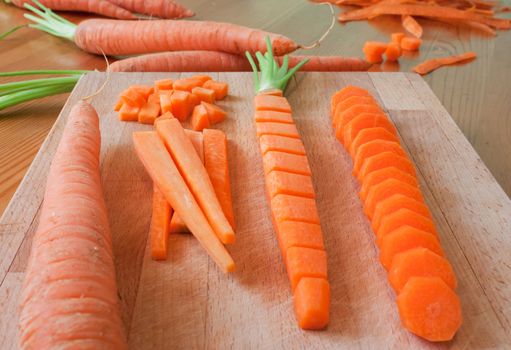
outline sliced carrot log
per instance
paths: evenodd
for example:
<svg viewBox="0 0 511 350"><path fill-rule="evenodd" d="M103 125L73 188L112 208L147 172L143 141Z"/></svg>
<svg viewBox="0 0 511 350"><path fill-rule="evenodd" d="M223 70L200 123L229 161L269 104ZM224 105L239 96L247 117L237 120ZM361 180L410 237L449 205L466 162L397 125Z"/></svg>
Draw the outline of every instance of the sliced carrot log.
<svg viewBox="0 0 511 350"><path fill-rule="evenodd" d="M171 79L163 79L155 81L155 87L156 87L158 91L163 90L172 90L173 88L173 80Z"/></svg>
<svg viewBox="0 0 511 350"><path fill-rule="evenodd" d="M276 96L270 95L256 95L254 98L254 102L256 110L257 111L267 110L284 112L291 113L291 107L289 103L285 97Z"/></svg>
<svg viewBox="0 0 511 350"><path fill-rule="evenodd" d="M257 122L256 125L257 132L257 136L260 137L263 135L275 135L282 136L299 139L300 137L297 129L294 124L289 124L266 122Z"/></svg>
<svg viewBox="0 0 511 350"><path fill-rule="evenodd" d="M138 114L140 110L140 107L135 107L125 103L120 109L119 112L118 117L119 115L119 120L124 121L138 121Z"/></svg>
<svg viewBox="0 0 511 350"><path fill-rule="evenodd" d="M138 107L140 108L146 102L146 98L138 91L137 90L132 88L128 88L121 93L120 98L123 102L123 103L133 107Z"/></svg>
<svg viewBox="0 0 511 350"><path fill-rule="evenodd" d="M445 258L440 256L425 248L419 247L395 255L392 261L388 274L389 280L392 286L398 294L400 293L411 277L440 277L452 290L456 289L457 283L455 275L451 265Z"/></svg>
<svg viewBox="0 0 511 350"><path fill-rule="evenodd" d="M366 158L357 176L359 181L363 182L363 180L366 176L372 172L383 168L390 167L395 167L416 177L415 167L407 157L400 156L392 152L383 152L368 158Z"/></svg>
<svg viewBox="0 0 511 350"><path fill-rule="evenodd" d="M316 203L314 199L280 194L271 199L271 205L272 215L275 221L275 222L290 221L297 221L318 224L320 223Z"/></svg>
<svg viewBox="0 0 511 350"><path fill-rule="evenodd" d="M169 233L188 233L190 232L188 228L184 222L181 218L177 213L174 213L174 214L171 219L170 224Z"/></svg>
<svg viewBox="0 0 511 350"><path fill-rule="evenodd" d="M156 119L160 114L160 106L157 104L146 102L140 110L138 114L138 120L140 123L147 124L153 124Z"/></svg>
<svg viewBox="0 0 511 350"><path fill-rule="evenodd" d="M312 181L310 176L296 174L280 171L271 171L266 177L266 187L270 198L272 198L279 194L284 194L303 197L314 198L315 196Z"/></svg>
<svg viewBox="0 0 511 350"><path fill-rule="evenodd" d="M281 96L282 98L283 94L283 91L279 89L270 89L257 93L260 95L264 95Z"/></svg>
<svg viewBox="0 0 511 350"><path fill-rule="evenodd" d="M215 101L215 93L213 90L204 88L202 87L194 87L191 92L194 95L201 101L203 101L209 103L214 103Z"/></svg>
<svg viewBox="0 0 511 350"><path fill-rule="evenodd" d="M324 250L315 249L300 247L292 247L287 250L286 259L286 266L289 280L290 280L292 290L294 291L300 280L305 277L311 277L327 279L327 256Z"/></svg>
<svg viewBox="0 0 511 350"><path fill-rule="evenodd" d="M227 116L227 114L221 107L205 102L200 103L204 106L207 112L208 117L209 121L211 124L215 124L224 121Z"/></svg>
<svg viewBox="0 0 511 350"><path fill-rule="evenodd" d="M203 82L201 80L193 78L182 78L184 79L179 79L174 82L173 85L173 89L176 90L186 91L191 93L193 88L203 86Z"/></svg>
<svg viewBox="0 0 511 350"><path fill-rule="evenodd" d="M370 128L383 128L393 135L397 138L397 131L395 127L386 115L379 114L363 113L352 120L344 126L343 135L344 144L348 149L351 145L351 144L361 131Z"/></svg>
<svg viewBox="0 0 511 350"><path fill-rule="evenodd" d="M271 151L275 151L289 153L299 155L305 155L305 149L303 144L300 139L286 137L275 135L263 135L259 137L259 142L261 153L264 156L267 152Z"/></svg>
<svg viewBox="0 0 511 350"><path fill-rule="evenodd" d="M396 179L403 182L415 187L419 186L417 178L413 176L408 173L403 171L398 168L391 166L374 171L370 173L364 177L363 181L359 195L362 201L365 202L367 195L369 191L372 187L381 183L382 182L391 178Z"/></svg>
<svg viewBox="0 0 511 350"><path fill-rule="evenodd" d="M154 124L155 124L160 121L171 119L173 119L175 118L171 112L167 112L163 114L162 115L155 119Z"/></svg>
<svg viewBox="0 0 511 350"><path fill-rule="evenodd" d="M409 209L404 208L398 210L383 217L379 226L378 231L376 231L377 239L377 244L380 245L384 237L403 226L407 226L416 228L422 231L430 233L438 237L437 231L433 221L431 219L421 215Z"/></svg>
<svg viewBox="0 0 511 350"><path fill-rule="evenodd" d="M283 221L279 222L275 222L275 227L282 255L285 260L287 250L291 247L303 247L324 250L324 247L322 231L320 225L311 223L291 221Z"/></svg>
<svg viewBox="0 0 511 350"><path fill-rule="evenodd" d="M366 143L359 147L354 159L353 174L357 175L365 159L377 154L385 152L392 152L396 154L401 156L406 157L407 155L399 143L390 141L379 140L375 140Z"/></svg>
<svg viewBox="0 0 511 350"><path fill-rule="evenodd" d="M202 82L202 84L206 83L208 81L212 80L211 76L207 75L195 75L191 78L197 80L198 80Z"/></svg>
<svg viewBox="0 0 511 350"><path fill-rule="evenodd" d="M411 332L429 341L447 341L452 339L457 331L461 326L462 320L461 306L459 298L449 286L440 277L412 277L406 284L397 298L398 308L403 325Z"/></svg>
<svg viewBox="0 0 511 350"><path fill-rule="evenodd" d="M335 114L335 108L337 104L346 99L353 96L370 97L370 95L368 91L359 87L350 85L338 91L332 96L330 109L331 117L333 118Z"/></svg>
<svg viewBox="0 0 511 350"><path fill-rule="evenodd" d="M227 96L228 94L228 84L225 83L212 80L207 80L202 86L205 88L215 91L215 99L217 100L221 100Z"/></svg>
<svg viewBox="0 0 511 350"><path fill-rule="evenodd" d="M293 294L294 298L294 306L295 312L300 328L307 330L317 330L325 328L328 324L329 320L330 288L328 281L326 279L320 278L303 277L300 280Z"/></svg>
<svg viewBox="0 0 511 350"><path fill-rule="evenodd" d="M381 140L397 142L399 143L399 140L397 136L386 129L382 127L371 127L362 129L358 132L352 141L351 136L347 136L345 132L345 144L349 145L349 151L352 158L355 158L356 153L359 147L364 144L376 140ZM353 121L344 128L346 132L347 129Z"/></svg>
<svg viewBox="0 0 511 350"><path fill-rule="evenodd" d="M167 258L168 246L168 240L170 220L172 214L172 210L165 197L154 184L153 191L152 212L150 230L151 257L155 260L163 260Z"/></svg>
<svg viewBox="0 0 511 350"><path fill-rule="evenodd" d="M194 104L191 97L191 93L184 91L180 91L176 90L171 94L170 99L170 111L178 120L182 122L187 120L191 113L194 107ZM166 111L161 104L162 112L166 112Z"/></svg>
<svg viewBox="0 0 511 350"><path fill-rule="evenodd" d="M311 174L307 158L305 156L273 151L268 151L263 157L263 164L266 175L273 171L277 170L292 173L311 176Z"/></svg>
<svg viewBox="0 0 511 350"><path fill-rule="evenodd" d="M202 105L195 106L193 110L191 121L191 125L192 129L197 131L201 131L206 128L210 128L210 120L209 120L207 111L204 105L200 104Z"/></svg>
<svg viewBox="0 0 511 350"><path fill-rule="evenodd" d="M395 255L402 252L415 248L420 247L426 248L435 253L441 256L445 256L437 238L430 233L408 226L402 226L402 227L387 235L382 239L380 247L380 260L383 266L387 269L389 268Z"/></svg>
<svg viewBox="0 0 511 350"><path fill-rule="evenodd" d="M291 113L286 112L268 111L256 111L255 114L255 121L258 122L273 122L280 123L293 124L294 122Z"/></svg>
<svg viewBox="0 0 511 350"><path fill-rule="evenodd" d="M382 218L401 209L407 209L419 214L431 220L432 220L432 216L429 209L424 202L415 199L402 194L395 194L380 202L376 205L372 220L372 227L374 232L377 232L380 226Z"/></svg>
<svg viewBox="0 0 511 350"><path fill-rule="evenodd" d="M372 187L369 191L366 199L364 203L364 211L368 217L372 220L374 213L377 204L390 197L396 194L402 194L418 201L424 202L422 194L418 187L412 186L397 179L390 178Z"/></svg>

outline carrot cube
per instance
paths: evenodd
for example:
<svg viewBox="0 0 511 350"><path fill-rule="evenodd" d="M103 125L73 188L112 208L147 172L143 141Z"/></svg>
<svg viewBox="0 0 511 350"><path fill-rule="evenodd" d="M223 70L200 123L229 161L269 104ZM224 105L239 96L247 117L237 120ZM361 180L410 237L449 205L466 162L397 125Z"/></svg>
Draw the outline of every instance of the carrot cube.
<svg viewBox="0 0 511 350"><path fill-rule="evenodd" d="M140 123L147 124L154 124L154 122L159 115L160 113L160 106L156 104L154 104L147 102L140 110L138 114L138 120Z"/></svg>
<svg viewBox="0 0 511 350"><path fill-rule="evenodd" d="M151 86L139 85L135 85L130 88L136 91L140 94L147 100L148 97L153 93L154 93L154 88Z"/></svg>
<svg viewBox="0 0 511 350"><path fill-rule="evenodd" d="M418 51L422 42L421 39L417 38L406 37L401 40L400 45L401 45L401 49L408 51Z"/></svg>
<svg viewBox="0 0 511 350"><path fill-rule="evenodd" d="M263 135L259 137L259 142L261 153L264 156L267 152L271 151L275 151L293 154L300 155L304 155L306 154L304 146L300 139L285 137L277 135Z"/></svg>
<svg viewBox="0 0 511 350"><path fill-rule="evenodd" d="M275 221L275 222L290 221L298 221L319 224L320 222L315 200L311 198L298 197L289 195L280 194L271 199L271 207L272 215Z"/></svg>
<svg viewBox="0 0 511 350"><path fill-rule="evenodd" d="M303 197L315 198L315 196L311 177L306 175L302 175L279 171L271 171L266 177L266 187L270 198L272 198L279 194L284 194Z"/></svg>
<svg viewBox="0 0 511 350"><path fill-rule="evenodd" d="M122 121L138 121L138 114L140 110L140 107L132 106L126 103L125 102L119 111L119 119Z"/></svg>
<svg viewBox="0 0 511 350"><path fill-rule="evenodd" d="M191 78L194 79L198 80L202 82L202 84L206 83L208 81L212 80L211 76L207 75L196 75Z"/></svg>
<svg viewBox="0 0 511 350"><path fill-rule="evenodd" d="M205 88L215 91L215 99L217 100L221 100L227 96L228 92L228 84L212 80L207 80L202 86Z"/></svg>
<svg viewBox="0 0 511 350"><path fill-rule="evenodd" d="M269 174L270 172L278 170L286 172L310 176L311 173L307 158L305 156L281 152L273 151L268 151L263 157L263 163L265 174Z"/></svg>
<svg viewBox="0 0 511 350"><path fill-rule="evenodd" d="M154 93L150 95L149 94L147 101L149 103L154 104L158 104L156 105L160 106L160 94L158 93Z"/></svg>
<svg viewBox="0 0 511 350"><path fill-rule="evenodd" d="M254 103L255 105L256 111L268 110L273 111L277 111L291 113L291 107L288 101L285 97L269 95L256 95L254 99Z"/></svg>
<svg viewBox="0 0 511 350"><path fill-rule="evenodd" d="M190 92L176 90L170 97L170 110L175 117L182 122L187 120L191 113L194 107Z"/></svg>
<svg viewBox="0 0 511 350"><path fill-rule="evenodd" d="M257 137L261 137L263 135L275 135L282 136L299 139L300 137L297 129L294 124L288 124L269 122L256 122Z"/></svg>
<svg viewBox="0 0 511 350"><path fill-rule="evenodd" d="M208 114L205 107L202 105L197 105L193 110L192 117L191 121L192 129L197 131L201 131L205 128L209 128L210 124L208 117Z"/></svg>
<svg viewBox="0 0 511 350"><path fill-rule="evenodd" d="M395 33L392 33L391 36L391 41L395 43L400 44L402 40L405 36L405 33L399 32Z"/></svg>
<svg viewBox="0 0 511 350"><path fill-rule="evenodd" d="M385 56L386 56L388 61L394 62L398 60L402 53L402 51L399 43L398 43L393 42L389 43L387 48L385 52Z"/></svg>
<svg viewBox="0 0 511 350"><path fill-rule="evenodd" d="M268 111L256 111L255 114L255 121L258 122L272 122L279 123L294 124L294 121L290 113L286 112Z"/></svg>
<svg viewBox="0 0 511 350"><path fill-rule="evenodd" d="M276 222L275 227L282 255L285 260L287 250L291 247L303 247L324 250L324 245L322 231L320 225L311 223L291 221L284 221L280 222Z"/></svg>
<svg viewBox="0 0 511 350"><path fill-rule="evenodd" d="M287 250L286 259L286 266L288 277L290 281L293 292L303 277L311 277L327 279L327 256L324 250L301 247L291 247Z"/></svg>
<svg viewBox="0 0 511 350"><path fill-rule="evenodd" d="M325 328L328 324L329 320L330 290L329 282L325 279L321 278L303 277L298 284L293 294L294 298L294 306L295 312L298 322L300 328L307 330L317 330Z"/></svg>
<svg viewBox="0 0 511 350"><path fill-rule="evenodd" d="M215 93L213 90L201 87L194 87L192 90L192 94L196 96L201 101L207 102L210 103L214 103L215 101Z"/></svg>
<svg viewBox="0 0 511 350"><path fill-rule="evenodd" d="M184 79L179 79L174 82L173 85L173 89L176 90L186 91L191 93L193 88L195 87L199 87L203 85L202 81L197 79L191 78L182 78Z"/></svg>
<svg viewBox="0 0 511 350"><path fill-rule="evenodd" d="M163 80L159 80L155 81L155 86L157 89L158 90L172 90L173 88L173 81L170 79L161 79Z"/></svg>
<svg viewBox="0 0 511 350"><path fill-rule="evenodd" d="M161 113L164 113L171 112L171 97L173 93L173 91L169 91L171 92L160 93L159 96L160 103Z"/></svg>
<svg viewBox="0 0 511 350"><path fill-rule="evenodd" d="M211 124L215 124L221 122L226 118L227 114L223 109L217 106L210 103L205 102L201 102L201 103L205 108L207 112L208 116L208 118Z"/></svg>
<svg viewBox="0 0 511 350"><path fill-rule="evenodd" d="M127 104L134 107L140 107L146 102L146 98L138 91L137 90L132 88L128 88L121 93L120 98L123 102L125 104Z"/></svg>

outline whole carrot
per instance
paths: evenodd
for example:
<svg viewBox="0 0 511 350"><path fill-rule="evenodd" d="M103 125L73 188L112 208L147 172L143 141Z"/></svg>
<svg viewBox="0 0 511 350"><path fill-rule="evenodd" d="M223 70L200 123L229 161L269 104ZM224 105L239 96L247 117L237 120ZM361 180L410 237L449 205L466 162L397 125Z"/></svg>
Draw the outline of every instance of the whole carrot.
<svg viewBox="0 0 511 350"><path fill-rule="evenodd" d="M72 11L94 13L107 17L122 19L135 19L136 17L128 10L122 7L118 6L113 2L101 0L40 0L39 3L50 9L60 11ZM38 1L28 0L12 0L12 3L18 7L24 8L26 4L33 5L38 3Z"/></svg>
<svg viewBox="0 0 511 350"><path fill-rule="evenodd" d="M109 349L123 349L127 348L119 306L108 217L101 185L99 161L100 137L98 114L89 103L82 101L73 106L68 121L50 167L38 228L33 238L31 253L21 293L20 332L20 348L27 349L86 348Z"/></svg>
<svg viewBox="0 0 511 350"><path fill-rule="evenodd" d="M108 0L108 1L128 10L133 12L161 18L170 19L190 17L194 15L193 11L186 8L174 1L170 0L146 0L142 1L138 0Z"/></svg>

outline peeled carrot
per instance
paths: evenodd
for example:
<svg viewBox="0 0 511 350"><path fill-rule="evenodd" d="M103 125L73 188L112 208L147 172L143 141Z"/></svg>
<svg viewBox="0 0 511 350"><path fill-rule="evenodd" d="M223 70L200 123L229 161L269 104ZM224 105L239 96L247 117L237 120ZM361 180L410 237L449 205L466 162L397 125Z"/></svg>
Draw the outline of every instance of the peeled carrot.
<svg viewBox="0 0 511 350"><path fill-rule="evenodd" d="M40 3L50 9L57 11L69 11L93 13L112 18L129 20L130 19L136 19L136 17L127 9L122 6L118 6L114 3L109 1L95 0L90 0L86 1L80 0L68 0L64 1L54 0L39 0ZM11 0L11 2L18 7L24 8L25 4L35 5L32 0Z"/></svg>
<svg viewBox="0 0 511 350"><path fill-rule="evenodd" d="M256 95L254 99L254 103L256 111L275 111L282 112L291 113L291 108L288 101L285 97L276 96L272 95Z"/></svg>
<svg viewBox="0 0 511 350"><path fill-rule="evenodd" d="M423 31L422 27L412 16L408 15L403 15L401 19L403 28L411 34L417 38L421 38Z"/></svg>
<svg viewBox="0 0 511 350"><path fill-rule="evenodd" d="M439 277L411 277L402 290L397 299L400 316L404 326L413 333L421 337L430 341L447 341L452 339L462 323L461 307L459 298L447 284Z"/></svg>
<svg viewBox="0 0 511 350"><path fill-rule="evenodd" d="M349 144L349 151L352 158L354 158L357 151L359 147L368 142L375 140L383 140L387 141L400 142L397 136L386 129L382 127L368 127L370 128L365 128L359 131L353 139L351 135L347 137L345 131L345 140L346 144ZM349 122L348 124L346 127L349 127Z"/></svg>
<svg viewBox="0 0 511 350"><path fill-rule="evenodd" d="M409 51L415 51L419 50L420 46L422 42L421 39L417 38L414 38L406 37L402 39L400 44L401 48L401 49Z"/></svg>
<svg viewBox="0 0 511 350"><path fill-rule="evenodd" d="M364 178L359 195L362 201L365 202L368 193L372 187L381 183L389 179L395 179L412 186L417 187L419 186L417 178L404 171L403 171L395 167L391 166L376 170L370 173Z"/></svg>
<svg viewBox="0 0 511 350"><path fill-rule="evenodd" d="M224 99L228 94L228 84L225 83L212 80L211 80L204 82L203 87L214 91L215 93L215 99L220 100Z"/></svg>
<svg viewBox="0 0 511 350"><path fill-rule="evenodd" d="M395 127L392 123L387 117L380 114L368 113L363 113L353 119L347 124L345 126L343 132L343 138L345 146L349 148L352 142L358 135L362 130L369 128L383 128L393 135L397 138L397 131Z"/></svg>
<svg viewBox="0 0 511 350"><path fill-rule="evenodd" d="M172 210L165 197L155 185L153 185L153 198L151 222L150 230L149 234L151 247L151 257L155 260L163 260L167 258L168 246L168 236L170 232L170 222L172 215Z"/></svg>
<svg viewBox="0 0 511 350"><path fill-rule="evenodd" d="M210 123L212 124L216 124L220 122L224 121L227 116L227 113L221 108L220 107L210 103L206 102L203 102L200 104L204 106L207 113L207 117Z"/></svg>
<svg viewBox="0 0 511 350"><path fill-rule="evenodd" d="M309 165L307 159L304 155L300 155L283 152L269 151L263 155L263 164L266 175L273 171L277 170L292 173L311 176Z"/></svg>
<svg viewBox="0 0 511 350"><path fill-rule="evenodd" d="M136 132L132 135L136 151L149 174L169 203L180 216L194 235L212 258L224 272L233 272L235 267L233 260L212 229L201 208L198 204L184 180L165 146L156 132ZM157 127L161 125L175 121L179 123L176 119L157 123ZM198 158L196 153L192 152Z"/></svg>
<svg viewBox="0 0 511 350"><path fill-rule="evenodd" d="M398 142L378 140L374 140L366 143L360 146L354 158L353 172L356 176L366 158L385 152L392 152L398 155L405 157L407 156L405 152L401 146Z"/></svg>
<svg viewBox="0 0 511 350"><path fill-rule="evenodd" d="M191 17L194 15L193 11L187 9L173 0L169 1L161 0L146 0L142 1L132 0L107 0L113 3L132 12L148 15L148 16L169 19L173 19Z"/></svg>
<svg viewBox="0 0 511 350"><path fill-rule="evenodd" d="M301 279L308 277L320 278L327 279L327 256L325 251L323 250L301 247L291 247L287 250L286 257L286 266L289 280L290 280L292 290L295 290Z"/></svg>
<svg viewBox="0 0 511 350"><path fill-rule="evenodd" d="M156 129L159 135L163 140L178 168L211 225L214 231L223 243L228 244L233 243L235 238L233 230L224 214L214 191L213 186L205 168L196 152L195 151L191 142L186 136L183 128L177 119L173 119L160 122L156 124ZM193 231L183 214L177 210L189 228Z"/></svg>
<svg viewBox="0 0 511 350"><path fill-rule="evenodd" d="M303 144L301 140L299 139L292 138L275 135L263 135L259 137L259 142L261 153L263 156L270 151L274 151L293 154L298 155L305 155L305 149Z"/></svg>
<svg viewBox="0 0 511 350"><path fill-rule="evenodd" d="M127 349L127 343L120 311L107 210L104 200L100 176L100 135L98 114L88 102L80 101L73 107L51 164L37 229L34 235L24 282L21 289L19 322L20 334L20 347L24 349L49 349L81 346L103 349Z"/></svg>
<svg viewBox="0 0 511 350"><path fill-rule="evenodd" d="M385 55L388 61L394 62L397 61L402 54L402 50L401 49L400 44L392 42L390 43L389 43L385 52Z"/></svg>
<svg viewBox="0 0 511 350"><path fill-rule="evenodd" d="M423 75L427 74L443 66L462 62L476 58L476 53L472 52L467 52L460 55L444 57L442 58L436 58L424 61L412 69L417 73Z"/></svg>
<svg viewBox="0 0 511 350"><path fill-rule="evenodd" d="M256 122L257 137L260 137L264 135L272 135L283 136L291 138L298 138L300 137L297 130L296 126L294 124L290 124L267 122Z"/></svg>
<svg viewBox="0 0 511 350"><path fill-rule="evenodd" d="M255 121L258 122L274 122L279 123L294 124L293 117L292 119L291 113L286 112L268 111L256 111L254 117Z"/></svg>
<svg viewBox="0 0 511 350"><path fill-rule="evenodd" d="M284 221L280 222L275 222L275 228L283 258L285 259L287 250L291 247L300 247L324 250L324 246L322 233L320 225L311 223L291 221Z"/></svg>
<svg viewBox="0 0 511 350"><path fill-rule="evenodd" d="M430 211L428 207L421 201L417 201L416 199L406 196L402 194L396 194L378 203L375 208L374 214L372 220L372 227L374 232L378 232L381 222L384 217L401 209L407 209L412 211L422 216L432 220L432 216Z"/></svg>
<svg viewBox="0 0 511 350"><path fill-rule="evenodd" d="M266 178L266 186L270 199L280 194L284 194L302 197L314 198L315 196L311 178L309 176L290 173L279 171L271 171Z"/></svg>
<svg viewBox="0 0 511 350"><path fill-rule="evenodd" d="M300 281L294 291L294 307L300 328L310 330L316 330L325 328L329 321L330 288L327 280L322 278L317 278L305 277L300 279Z"/></svg>
<svg viewBox="0 0 511 350"><path fill-rule="evenodd" d="M193 110L191 121L191 125L192 129L197 131L201 131L206 128L210 128L210 122L209 120L207 111L204 105L200 104L202 105L195 106Z"/></svg>
<svg viewBox="0 0 511 350"><path fill-rule="evenodd" d="M396 154L392 152L383 152L378 154L371 157L365 159L359 172L358 177L359 181L363 182L363 179L370 173L379 169L386 167L395 167L416 177L416 173L414 165L410 161L407 157L403 157Z"/></svg>
<svg viewBox="0 0 511 350"><path fill-rule="evenodd" d="M409 209L402 208L383 217L376 233L377 237L377 244L380 245L386 235L390 234L401 227L406 226L412 227L431 234L438 237L437 231L433 221L429 218Z"/></svg>

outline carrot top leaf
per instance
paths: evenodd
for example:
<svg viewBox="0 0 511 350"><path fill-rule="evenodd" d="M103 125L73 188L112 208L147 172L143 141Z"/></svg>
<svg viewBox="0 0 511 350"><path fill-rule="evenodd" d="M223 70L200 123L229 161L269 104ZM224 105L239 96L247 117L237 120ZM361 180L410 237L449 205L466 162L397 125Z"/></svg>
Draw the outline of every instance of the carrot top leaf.
<svg viewBox="0 0 511 350"><path fill-rule="evenodd" d="M31 0L40 8L37 8L28 3L24 3L24 7L36 15L28 14L24 14L25 18L35 23L36 24L29 24L29 27L43 31L55 36L64 38L73 41L77 26L75 24L56 14L50 9L46 7L37 0Z"/></svg>
<svg viewBox="0 0 511 350"><path fill-rule="evenodd" d="M278 89L284 91L290 79L302 66L308 62L308 59L303 60L290 70L288 68L288 55L283 56L282 66L280 66L274 57L271 42L269 37L266 37L267 50L264 56L261 52L257 52L255 55L259 65L259 70L250 52L246 52L246 56L253 70L254 82L255 90L256 94L263 91L273 89Z"/></svg>

